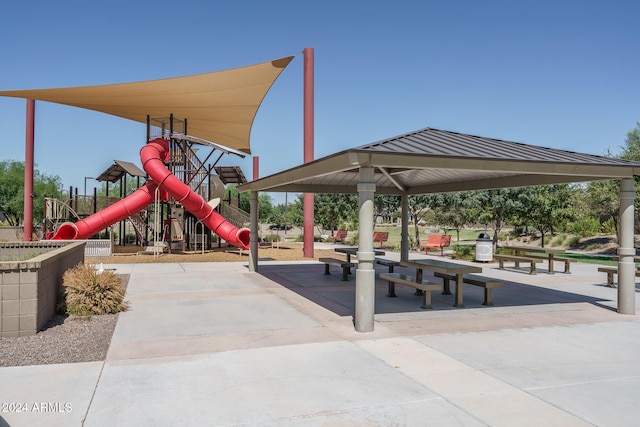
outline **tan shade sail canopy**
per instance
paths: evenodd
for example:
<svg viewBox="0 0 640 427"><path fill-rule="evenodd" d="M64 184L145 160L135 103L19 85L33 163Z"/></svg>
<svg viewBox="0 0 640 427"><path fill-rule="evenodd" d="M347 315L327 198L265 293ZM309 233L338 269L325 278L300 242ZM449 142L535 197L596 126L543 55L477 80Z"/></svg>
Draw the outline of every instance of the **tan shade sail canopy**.
<svg viewBox="0 0 640 427"><path fill-rule="evenodd" d="M187 134L194 136L245 152L250 154L250 133L252 124L259 107L270 88L282 71L294 57L292 56L249 66L216 72L175 78L118 84L64 88L0 91L0 96L40 100L88 109L109 114L143 123L147 122L147 117L169 117L170 113L177 119L187 119Z"/></svg>

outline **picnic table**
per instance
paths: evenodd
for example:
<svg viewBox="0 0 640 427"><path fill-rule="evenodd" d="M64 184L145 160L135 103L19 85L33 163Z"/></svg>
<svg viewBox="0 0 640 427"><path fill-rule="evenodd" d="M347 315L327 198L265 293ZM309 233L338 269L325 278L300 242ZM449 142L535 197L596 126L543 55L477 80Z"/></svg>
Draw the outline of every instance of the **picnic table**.
<svg viewBox="0 0 640 427"><path fill-rule="evenodd" d="M351 262L351 256L357 256L358 248L359 247L337 247L339 248L335 248L335 252L343 253L347 255L346 256L347 262ZM374 249L373 251L376 256L381 255L385 255L385 251L378 249Z"/></svg>
<svg viewBox="0 0 640 427"><path fill-rule="evenodd" d="M416 269L416 282L422 282L423 270L427 270L439 273L455 276L456 280L455 297L454 307L464 307L463 300L463 286L464 274L471 273L482 273L482 268L477 266L432 259L414 259L412 260L400 261L400 265ZM444 293L449 291L445 286Z"/></svg>
<svg viewBox="0 0 640 427"><path fill-rule="evenodd" d="M554 274L553 261L560 261L565 263L565 268L564 273L570 274L569 263L576 260L566 258L555 259L554 256L558 254L562 254L566 253L566 250L561 248L541 247L529 246L516 246L506 245L502 248L513 250L516 257L522 256L526 257L535 258L537 257L531 253L544 253L548 262L548 274ZM518 266L518 262L516 259L516 269Z"/></svg>

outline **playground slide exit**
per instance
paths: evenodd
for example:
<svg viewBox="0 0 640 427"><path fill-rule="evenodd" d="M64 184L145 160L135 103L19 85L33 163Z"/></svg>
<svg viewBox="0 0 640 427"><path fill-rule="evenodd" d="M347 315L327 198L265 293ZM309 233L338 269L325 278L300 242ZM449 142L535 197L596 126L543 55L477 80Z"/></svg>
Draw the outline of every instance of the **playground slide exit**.
<svg viewBox="0 0 640 427"><path fill-rule="evenodd" d="M166 139L156 138L145 145L140 151L143 168L151 178L146 184L127 197L112 205L90 216L75 223L64 223L59 228L51 240L65 240L86 239L103 229L136 213L153 202L155 193L157 187L170 194L206 226L219 236L230 244L245 249L249 249L250 237L250 230L246 228L237 228L219 214L199 195L170 172L164 165L164 160L169 159L169 143Z"/></svg>

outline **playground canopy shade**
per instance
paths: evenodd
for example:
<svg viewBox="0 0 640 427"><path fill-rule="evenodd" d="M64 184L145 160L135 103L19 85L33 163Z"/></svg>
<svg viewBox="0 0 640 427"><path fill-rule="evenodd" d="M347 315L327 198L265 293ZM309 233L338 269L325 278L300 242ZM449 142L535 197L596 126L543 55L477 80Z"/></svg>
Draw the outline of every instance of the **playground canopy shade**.
<svg viewBox="0 0 640 427"><path fill-rule="evenodd" d="M0 96L15 97L57 103L97 111L143 123L147 123L147 117L168 117L172 114L177 119L187 119L187 134L218 143L250 154L250 133L252 124L258 109L268 91L283 70L294 57L290 56L275 60L243 67L221 71L175 78L116 84L63 88L0 91Z"/></svg>

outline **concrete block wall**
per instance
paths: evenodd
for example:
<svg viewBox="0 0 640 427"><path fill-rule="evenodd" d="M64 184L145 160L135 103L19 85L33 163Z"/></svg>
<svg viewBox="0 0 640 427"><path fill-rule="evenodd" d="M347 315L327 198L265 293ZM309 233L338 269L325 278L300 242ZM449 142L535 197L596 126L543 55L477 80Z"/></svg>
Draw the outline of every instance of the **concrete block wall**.
<svg viewBox="0 0 640 427"><path fill-rule="evenodd" d="M55 312L57 297L62 289L62 277L65 271L84 261L84 242L58 243L58 247L45 253L25 261L16 261L0 262L0 337L8 337L34 335L52 318ZM23 244L29 246L30 242L23 242ZM39 242L32 242L35 247Z"/></svg>

